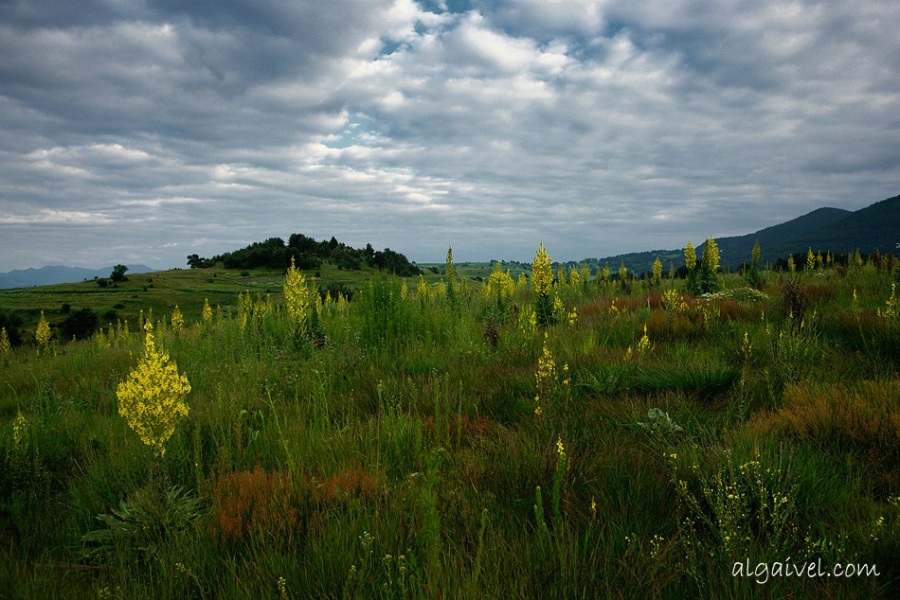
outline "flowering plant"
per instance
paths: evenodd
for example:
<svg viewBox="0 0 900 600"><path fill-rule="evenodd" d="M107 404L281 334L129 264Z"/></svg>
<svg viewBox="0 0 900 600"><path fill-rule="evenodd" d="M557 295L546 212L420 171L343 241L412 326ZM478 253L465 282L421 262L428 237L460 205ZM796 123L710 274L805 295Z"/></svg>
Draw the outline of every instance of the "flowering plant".
<svg viewBox="0 0 900 600"><path fill-rule="evenodd" d="M152 331L152 321L148 320L145 326L145 346L140 362L125 381L119 383L117 390L120 414L138 435L143 443L151 447L160 458L165 452L165 444L174 432L177 422L188 414L189 410L184 400L192 388L185 374L179 374L175 363L169 363L169 354L156 348Z"/></svg>

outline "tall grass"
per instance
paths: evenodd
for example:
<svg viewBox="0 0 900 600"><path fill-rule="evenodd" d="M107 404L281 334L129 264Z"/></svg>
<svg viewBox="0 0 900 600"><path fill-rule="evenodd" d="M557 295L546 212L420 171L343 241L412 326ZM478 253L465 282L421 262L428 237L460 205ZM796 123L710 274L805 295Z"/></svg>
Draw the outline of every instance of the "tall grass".
<svg viewBox="0 0 900 600"><path fill-rule="evenodd" d="M44 352L26 344L0 359L0 597L219 598L617 597L893 597L900 589L900 413L896 318L886 315L892 276L867 265L788 281L765 272L757 292L736 276L724 276L718 293L695 298L677 281L555 283L556 312L545 328L535 323L532 291L518 286L511 296L483 293L475 281L413 283L378 275L363 281L350 302L333 297L315 309L316 336L299 336L277 296L265 297L279 282L266 280L250 298L260 310L224 305L208 321L180 295L186 324L172 326L169 304L154 302L157 341L190 379L189 411L159 457L130 430L118 412L115 388L135 366L143 344L136 328L78 342L52 341ZM881 575L850 578L773 577L765 583L733 575L734 564L784 561L872 562Z"/></svg>

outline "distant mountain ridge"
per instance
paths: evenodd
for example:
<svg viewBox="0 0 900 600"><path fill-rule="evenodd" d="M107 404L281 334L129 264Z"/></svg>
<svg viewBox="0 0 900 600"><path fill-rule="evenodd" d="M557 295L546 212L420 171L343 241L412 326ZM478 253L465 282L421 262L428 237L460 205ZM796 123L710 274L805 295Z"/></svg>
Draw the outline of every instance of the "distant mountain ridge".
<svg viewBox="0 0 900 600"><path fill-rule="evenodd" d="M804 253L808 250L844 254L858 250L866 255L875 252L900 254L900 195L880 201L857 211L826 207L820 208L797 218L741 236L715 238L721 254L721 267L735 270L743 263L749 263L754 243L758 240L760 244L762 263L773 262L793 254ZM622 261L630 272L638 274L650 270L656 257L660 257L665 271L671 262L678 268L684 265L683 249L631 253L596 259L598 266L608 263L613 273ZM697 245L697 258L701 256L705 242ZM595 259L588 259L589 265Z"/></svg>
<svg viewBox="0 0 900 600"><path fill-rule="evenodd" d="M759 240L763 262L772 262L793 254L804 253L808 250L845 254L858 250L866 255L878 251L882 254L897 252L897 246L900 241L900 194L856 211L849 211L833 208L820 208L796 219L747 235L716 240L722 257L721 266L735 268L745 262L749 262L754 242Z"/></svg>
<svg viewBox="0 0 900 600"><path fill-rule="evenodd" d="M77 267L70 267L57 265L38 268L30 268L22 270L13 270L6 273L0 273L0 289L7 289L77 282L89 279L109 277L113 269L113 266L97 269L92 269ZM152 272L152 269L144 265L127 265L129 270L125 275Z"/></svg>

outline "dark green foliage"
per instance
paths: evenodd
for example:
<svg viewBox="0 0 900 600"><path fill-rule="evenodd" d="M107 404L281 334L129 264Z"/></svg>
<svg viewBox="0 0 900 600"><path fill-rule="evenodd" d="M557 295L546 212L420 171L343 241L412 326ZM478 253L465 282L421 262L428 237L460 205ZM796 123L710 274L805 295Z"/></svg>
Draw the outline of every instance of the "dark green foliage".
<svg viewBox="0 0 900 600"><path fill-rule="evenodd" d="M717 292L720 288L720 283L716 274L708 266L698 262L697 267L687 272L685 284L685 290L689 293L696 295Z"/></svg>
<svg viewBox="0 0 900 600"><path fill-rule="evenodd" d="M297 269L308 271L319 269L325 261L331 262L343 270L360 270L364 264L404 277L417 275L422 272L403 255L387 248L382 251L375 252L369 243L365 249L355 249L339 242L333 237L328 241L319 242L303 234L292 234L287 244L280 238L271 238L263 242L254 243L242 249L214 256L211 260L194 255L188 256L188 262L193 268L208 267L220 262L228 269L245 269L262 268L287 269L293 257Z"/></svg>
<svg viewBox="0 0 900 600"><path fill-rule="evenodd" d="M128 271L128 267L121 264L117 264L113 269L110 275L110 280L117 283L126 281L125 273Z"/></svg>
<svg viewBox="0 0 900 600"><path fill-rule="evenodd" d="M22 323L22 319L14 311L8 315L0 311L0 328L5 328L12 348L22 345L22 339L18 328Z"/></svg>
<svg viewBox="0 0 900 600"><path fill-rule="evenodd" d="M99 318L97 314L89 308L83 308L78 311L69 315L59 326L60 332L65 339L83 339L91 336L96 329L99 323Z"/></svg>
<svg viewBox="0 0 900 600"><path fill-rule="evenodd" d="M386 248L382 251L376 251L369 265L387 271L401 277L408 277L422 274L419 268L409 262L407 258L402 254Z"/></svg>

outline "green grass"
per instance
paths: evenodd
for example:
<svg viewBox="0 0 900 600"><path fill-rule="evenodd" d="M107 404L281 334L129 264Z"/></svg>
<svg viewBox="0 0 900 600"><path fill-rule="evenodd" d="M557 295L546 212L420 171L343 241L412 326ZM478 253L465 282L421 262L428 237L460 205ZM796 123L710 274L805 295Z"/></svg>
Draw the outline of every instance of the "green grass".
<svg viewBox="0 0 900 600"><path fill-rule="evenodd" d="M784 310L785 277L766 272L765 296L749 292L738 276L721 276L725 291L708 299L688 298L678 314L667 314L659 296L684 282L601 284L557 289L564 309L558 323L542 331L528 322L533 300L527 287L499 306L480 293L490 265L457 265L457 276L468 278L452 300L442 293L441 276L427 271L428 297L418 297L415 284L368 271L346 272L325 264L313 284L353 287L349 305L326 304L319 319L324 343L297 335L282 306L283 273L187 269L133 276L117 287L101 288L92 282L0 292L0 312L19 315L25 344L0 359L0 597L184 598L463 598L894 597L900 589L900 384L897 348L900 321L883 314L893 278L870 267L804 275L790 302L804 302L802 325ZM136 365L143 346L136 319L152 309L157 342L190 380L189 415L175 430L161 459L144 446L118 413L116 387ZM56 326L63 303L129 321L129 330L77 342L55 339L43 350L34 345L33 331L41 311ZM879 577L771 577L765 584L732 575L735 562L772 563L789 559L794 566L810 561L875 564ZM237 296L244 291L273 298L274 312L241 325ZM545 343L558 369L535 414L536 370ZM658 407L675 426L649 427L648 412ZM167 322L176 304L185 315L186 328L174 331ZM205 298L215 308L212 322L200 322Z"/></svg>

